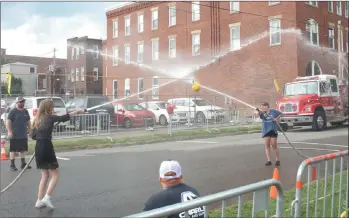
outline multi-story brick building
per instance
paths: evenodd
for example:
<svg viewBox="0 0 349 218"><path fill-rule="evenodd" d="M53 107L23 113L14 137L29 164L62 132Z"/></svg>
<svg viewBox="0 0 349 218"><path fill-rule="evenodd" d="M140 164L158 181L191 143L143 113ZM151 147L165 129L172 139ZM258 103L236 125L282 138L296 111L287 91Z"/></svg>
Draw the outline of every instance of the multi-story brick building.
<svg viewBox="0 0 349 218"><path fill-rule="evenodd" d="M68 84L71 94L78 95L83 94L87 95L102 94L102 78L103 78L102 57L100 54L102 47L102 39L92 39L85 36L80 38L76 37L67 39L67 55L68 69L70 73L67 76Z"/></svg>
<svg viewBox="0 0 349 218"><path fill-rule="evenodd" d="M322 2L318 1L296 2L271 1L267 2L245 2L231 1L229 2L143 2L127 5L107 12L107 38L104 50L114 57L104 62L105 74L103 94L119 99L128 96L143 100L159 99L164 100L175 97L183 97L194 94L188 82L193 78L203 85L254 104L267 100L273 105L281 95L274 87L274 78L281 88L285 83L298 76L313 75L324 73L348 76L348 62L344 55L348 53L348 2ZM223 104L226 99L220 95L202 88L198 94L211 101L213 96L218 96L216 104ZM194 71L187 78L186 83L183 79L164 86L172 79L180 77L188 71ZM151 88L155 88L148 93L141 94L137 93ZM151 68L161 69L162 73L149 69Z"/></svg>

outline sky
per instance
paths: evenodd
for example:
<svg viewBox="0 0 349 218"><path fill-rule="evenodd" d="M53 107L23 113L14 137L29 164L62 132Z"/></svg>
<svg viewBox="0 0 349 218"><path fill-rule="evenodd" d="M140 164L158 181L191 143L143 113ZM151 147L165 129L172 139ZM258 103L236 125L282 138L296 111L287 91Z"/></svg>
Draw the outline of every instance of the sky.
<svg viewBox="0 0 349 218"><path fill-rule="evenodd" d="M106 39L106 9L115 6L125 4L125 2L1 2L1 48L5 48L8 55L20 55L46 57L53 57L53 48L57 48L56 58L66 58L66 40L69 38L87 36L90 38Z"/></svg>

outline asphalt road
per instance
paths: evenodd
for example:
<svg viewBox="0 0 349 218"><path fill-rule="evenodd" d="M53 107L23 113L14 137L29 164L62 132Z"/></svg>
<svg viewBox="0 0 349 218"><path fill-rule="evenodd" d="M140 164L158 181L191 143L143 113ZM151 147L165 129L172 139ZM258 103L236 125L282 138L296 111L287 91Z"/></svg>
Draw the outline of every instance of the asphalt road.
<svg viewBox="0 0 349 218"><path fill-rule="evenodd" d="M158 168L162 160L175 159L181 163L185 182L197 188L202 195L206 195L271 178L274 166L264 167L265 160L264 149L259 133L255 134L222 137L200 140L141 145L106 149L56 153L60 160L61 172L61 178L52 199L56 208L52 213L45 209L38 210L34 208L37 196L37 189L40 178L40 172L34 168L23 174L22 178L10 189L1 196L0 217L14 216L19 217L45 217L49 216L58 217L118 217L139 212L143 209L143 203L154 193L160 190L160 186L158 182ZM297 148L326 149L328 150L301 150L305 155L314 156L348 148L348 126L336 128L331 128L323 132L314 132L307 130L287 131L287 135ZM284 137L280 136L281 157L280 176L284 189L289 189L295 186L297 168L303 159L294 150L290 149ZM9 161L1 161L1 188L5 187L16 177L18 173L8 171Z"/></svg>

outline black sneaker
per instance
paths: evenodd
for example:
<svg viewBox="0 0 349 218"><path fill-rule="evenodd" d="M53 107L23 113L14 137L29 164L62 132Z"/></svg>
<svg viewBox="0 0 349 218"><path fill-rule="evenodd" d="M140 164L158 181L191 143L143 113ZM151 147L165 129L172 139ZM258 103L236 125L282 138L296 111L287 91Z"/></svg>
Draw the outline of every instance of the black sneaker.
<svg viewBox="0 0 349 218"><path fill-rule="evenodd" d="M25 163L21 165L21 169L24 169L27 164ZM31 166L28 165L27 169L31 169Z"/></svg>
<svg viewBox="0 0 349 218"><path fill-rule="evenodd" d="M268 161L264 164L267 166L271 165L272 164L271 161Z"/></svg>
<svg viewBox="0 0 349 218"><path fill-rule="evenodd" d="M275 164L275 165L279 166L280 165L280 161L278 159Z"/></svg>
<svg viewBox="0 0 349 218"><path fill-rule="evenodd" d="M13 165L11 166L10 167L10 171L17 171L19 169L15 168L17 167Z"/></svg>

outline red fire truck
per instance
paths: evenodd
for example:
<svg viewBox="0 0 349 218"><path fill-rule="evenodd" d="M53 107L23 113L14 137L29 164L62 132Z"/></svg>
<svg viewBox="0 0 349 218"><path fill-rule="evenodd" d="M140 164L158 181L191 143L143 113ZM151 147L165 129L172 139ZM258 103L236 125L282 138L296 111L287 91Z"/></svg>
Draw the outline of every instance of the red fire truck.
<svg viewBox="0 0 349 218"><path fill-rule="evenodd" d="M280 122L289 126L311 126L314 131L323 131L327 126L328 121L332 125L343 125L348 119L348 80L339 79L334 75L322 75L303 77L298 77L289 83L285 84L283 97L277 103L277 108L285 114L281 118Z"/></svg>

